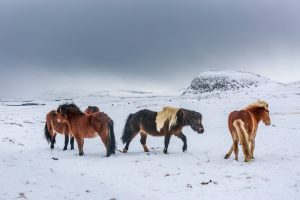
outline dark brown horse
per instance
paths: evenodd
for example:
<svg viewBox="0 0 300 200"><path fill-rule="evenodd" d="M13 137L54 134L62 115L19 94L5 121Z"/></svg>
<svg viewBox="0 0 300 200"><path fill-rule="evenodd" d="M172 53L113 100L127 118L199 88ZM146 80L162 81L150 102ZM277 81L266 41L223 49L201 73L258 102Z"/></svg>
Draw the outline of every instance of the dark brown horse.
<svg viewBox="0 0 300 200"><path fill-rule="evenodd" d="M99 107L95 106L88 106L88 107L84 112L84 114L90 114L100 112L100 111Z"/></svg>
<svg viewBox="0 0 300 200"><path fill-rule="evenodd" d="M46 139L48 142L49 143L51 143L50 148L53 149L54 149L54 145L56 142L56 136L57 134L61 134L65 136L64 152L66 149L67 151L68 143L69 143L70 131L67 123L58 123L57 120L57 114L55 110L51 110L46 116L46 122L44 130L44 134ZM85 114L89 114L97 112L99 112L99 108L95 106L90 106L86 109L85 113L86 112ZM74 150L74 137L71 136L70 142L71 146L71 150Z"/></svg>
<svg viewBox="0 0 300 200"><path fill-rule="evenodd" d="M107 151L106 156L109 157L110 155L115 153L116 148L114 131L112 118L111 120L108 115L102 112L93 113L93 114L86 115L74 104L65 103L59 106L57 110L58 116L58 122L63 123L67 123L70 129L71 134L75 138L78 145L79 153L80 157L84 154L83 150L84 142L84 138L94 138L98 135L101 139L105 146Z"/></svg>
<svg viewBox="0 0 300 200"><path fill-rule="evenodd" d="M140 132L141 137L140 141L143 147L145 152L148 152L149 150L146 145L147 134L154 136L165 136L164 144L164 148L163 152L168 154L168 147L171 136L174 135L181 139L184 143L182 149L184 153L187 149L187 141L186 137L183 133L182 130L184 126L190 126L195 131L199 133L203 133L204 129L202 125L202 116L200 113L193 111L180 108L164 107L161 112L155 112L145 109L137 112L128 116L121 140L122 140L123 144L126 144L123 152L125 153L128 151L129 145L133 138Z"/></svg>
<svg viewBox="0 0 300 200"><path fill-rule="evenodd" d="M245 157L245 163L250 161L255 157L253 156L255 145L255 139L259 122L263 121L268 127L271 123L269 115L268 103L260 100L251 104L245 108L240 111L235 111L230 113L228 120L229 131L230 131L233 141L233 143L229 151L225 156L225 159L228 159L234 150L235 156L235 160L239 161L238 160L238 142L242 145L243 152Z"/></svg>

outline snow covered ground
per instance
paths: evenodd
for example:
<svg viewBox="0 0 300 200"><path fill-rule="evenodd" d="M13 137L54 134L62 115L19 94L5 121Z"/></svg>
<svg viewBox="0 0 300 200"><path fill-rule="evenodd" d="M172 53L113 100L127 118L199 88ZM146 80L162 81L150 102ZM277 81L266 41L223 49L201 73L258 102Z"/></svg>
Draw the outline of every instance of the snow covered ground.
<svg viewBox="0 0 300 200"><path fill-rule="evenodd" d="M13 199L96 199L139 200L168 199L172 200L193 199L279 199L300 199L300 103L300 88L274 83L267 83L255 88L249 88L236 91L216 92L212 94L192 94L164 96L151 93L141 93L134 91L103 92L88 95L48 94L43 97L27 101L0 101L0 199L6 200ZM119 149L124 149L119 139L128 114L145 108L159 111L163 105L169 105L191 109L201 112L204 116L203 123L205 132L202 136L194 132L188 127L184 129L188 140L188 152L182 153L182 141L175 137L171 138L168 155L162 154L163 144L163 137L148 137L147 144L150 149L151 153L144 153L139 141L139 135L134 139L127 154L118 153L114 156L106 158L104 147L99 138L86 140L84 148L85 154L82 158L78 156L77 145L74 151L63 151L63 137L58 134L55 149L51 151L43 136L43 131L46 113L67 101L72 101L77 104L83 109L89 105L97 105L115 121L115 131ZM254 163L243 163L243 156L240 150L240 161L236 162L232 156L228 161L223 158L231 144L231 137L227 128L227 116L233 110L242 108L259 98L269 102L272 126L267 127L260 123L257 137Z"/></svg>

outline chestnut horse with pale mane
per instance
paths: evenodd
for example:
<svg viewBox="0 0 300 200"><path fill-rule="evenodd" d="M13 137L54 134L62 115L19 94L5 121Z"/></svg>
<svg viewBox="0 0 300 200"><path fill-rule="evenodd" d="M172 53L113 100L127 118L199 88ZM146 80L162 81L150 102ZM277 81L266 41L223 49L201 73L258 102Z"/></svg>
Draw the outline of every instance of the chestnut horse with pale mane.
<svg viewBox="0 0 300 200"><path fill-rule="evenodd" d="M166 155L168 152L168 147L171 136L174 135L181 139L183 141L183 145L182 149L184 153L187 149L187 140L185 136L182 131L183 127L187 126L191 126L193 130L201 134L205 131L202 124L202 116L200 113L193 111L180 108L164 107L162 111L158 112L154 112L146 109L142 110L128 116L121 139L125 147L123 151L125 153L128 151L129 145L133 138L140 132L141 137L140 141L143 147L145 152L150 152L146 144L147 135L158 136L165 136L164 145L164 149L163 151Z"/></svg>
<svg viewBox="0 0 300 200"><path fill-rule="evenodd" d="M234 150L235 156L235 160L239 161L238 160L238 142L242 145L243 152L245 157L244 161L247 162L251 161L251 159L254 159L254 154L253 156L255 145L255 139L259 122L262 120L265 125L270 126L271 122L269 115L268 103L264 101L259 100L249 105L245 108L240 111L235 111L230 113L228 120L229 131L230 131L233 141L233 143L229 151L225 156L225 159L228 159Z"/></svg>
<svg viewBox="0 0 300 200"><path fill-rule="evenodd" d="M56 142L56 136L57 134L61 134L65 136L64 148L63 149L64 151L67 150L68 144L69 143L70 131L67 123L58 123L57 120L57 114L55 110L51 110L46 116L46 122L44 130L44 135L47 142L51 144L49 148L54 149L54 145ZM100 109L96 106L88 106L84 113L86 114L90 114L95 113L100 111ZM74 150L74 137L71 136L70 142L71 146L71 150Z"/></svg>
<svg viewBox="0 0 300 200"><path fill-rule="evenodd" d="M84 138L94 138L98 136L100 137L106 148L106 156L109 157L110 155L115 153L116 146L115 139L113 124L113 120L106 114L102 112L99 112L86 115L74 104L65 103L59 106L57 110L57 118L59 123L67 123L70 129L71 134L75 138L78 145L79 152L79 156L83 156L84 152L83 151L84 142Z"/></svg>

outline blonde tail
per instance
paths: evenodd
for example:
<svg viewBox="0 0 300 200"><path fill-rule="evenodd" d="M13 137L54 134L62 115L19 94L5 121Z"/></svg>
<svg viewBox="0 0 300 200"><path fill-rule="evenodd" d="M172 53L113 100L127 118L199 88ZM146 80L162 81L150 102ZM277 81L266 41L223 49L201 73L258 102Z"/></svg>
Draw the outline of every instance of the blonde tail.
<svg viewBox="0 0 300 200"><path fill-rule="evenodd" d="M251 147L251 143L249 139L249 136L245 128L245 123L240 119L233 121L233 126L234 126L237 132L239 140L239 143L244 147L246 155L245 156L247 161L251 160L251 150L250 152Z"/></svg>

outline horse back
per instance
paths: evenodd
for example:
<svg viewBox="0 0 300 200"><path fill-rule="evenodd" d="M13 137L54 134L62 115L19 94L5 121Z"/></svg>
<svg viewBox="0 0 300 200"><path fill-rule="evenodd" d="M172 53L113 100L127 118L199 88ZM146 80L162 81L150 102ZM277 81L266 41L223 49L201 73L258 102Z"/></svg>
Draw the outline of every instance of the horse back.
<svg viewBox="0 0 300 200"><path fill-rule="evenodd" d="M91 125L92 126L96 129L94 130L101 130L105 127L103 126L107 127L107 125L111 120L112 122L111 118L105 113L103 112L99 112L97 113L93 113L85 116L88 120L88 121Z"/></svg>
<svg viewBox="0 0 300 200"><path fill-rule="evenodd" d="M228 118L228 126L230 131L234 130L234 126L233 125L234 121L239 119L243 121L245 124L246 128L248 132L251 132L253 125L253 123L251 115L248 111L244 110L240 110L242 111L235 111L231 112Z"/></svg>
<svg viewBox="0 0 300 200"><path fill-rule="evenodd" d="M139 131L141 130L142 131L146 132L151 135L157 135L156 127L156 123L155 121L157 116L157 112L152 111L147 109L143 109L133 114L132 118L131 119L131 126L134 130Z"/></svg>

